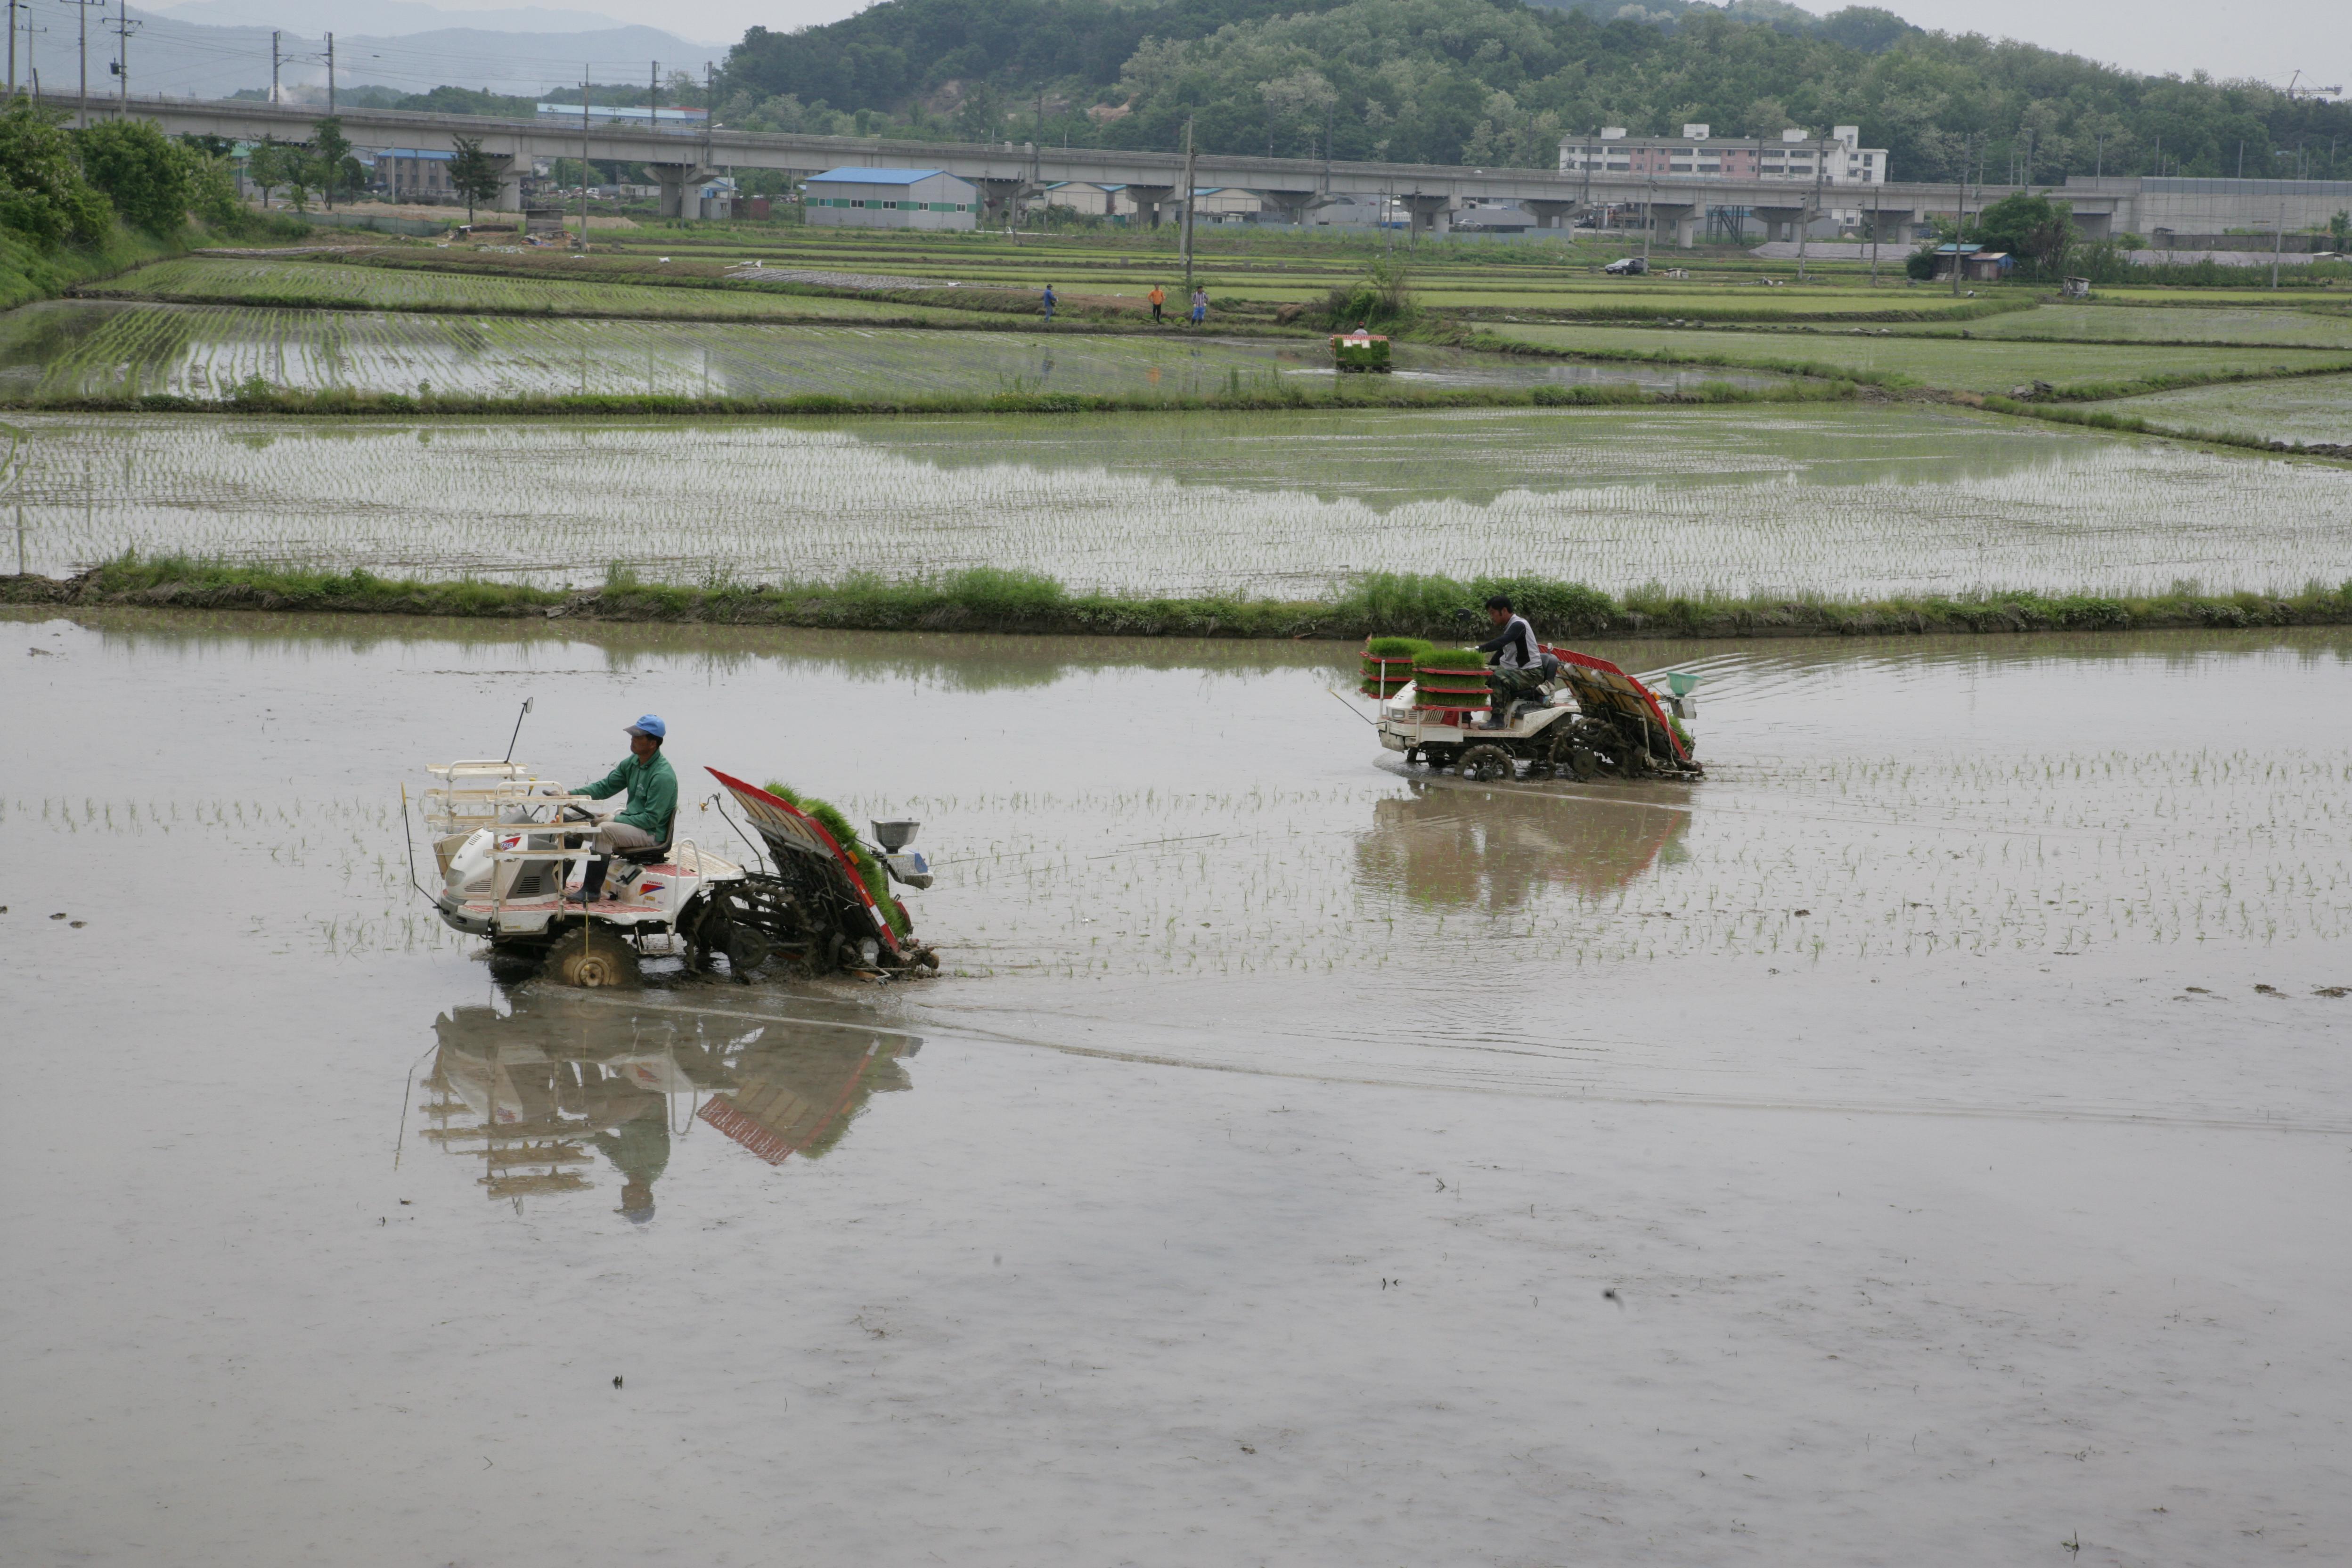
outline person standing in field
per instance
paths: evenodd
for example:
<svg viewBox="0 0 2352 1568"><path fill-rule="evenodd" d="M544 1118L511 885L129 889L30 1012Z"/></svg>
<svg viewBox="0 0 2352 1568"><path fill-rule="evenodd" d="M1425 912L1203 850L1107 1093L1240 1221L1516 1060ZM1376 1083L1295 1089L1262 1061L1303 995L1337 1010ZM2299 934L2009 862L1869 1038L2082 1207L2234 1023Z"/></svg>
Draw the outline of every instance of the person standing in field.
<svg viewBox="0 0 2352 1568"><path fill-rule="evenodd" d="M1204 324L1209 300L1204 288L1195 289L1191 300L1191 322L1196 326Z"/></svg>
<svg viewBox="0 0 2352 1568"><path fill-rule="evenodd" d="M1050 323L1053 319L1057 302L1057 297L1050 282L1045 285L1042 295L1043 311L1045 321Z"/></svg>
<svg viewBox="0 0 2352 1568"><path fill-rule="evenodd" d="M1164 324L1163 308L1166 297L1164 289L1156 283L1150 289L1147 297L1150 309L1152 320L1155 324Z"/></svg>

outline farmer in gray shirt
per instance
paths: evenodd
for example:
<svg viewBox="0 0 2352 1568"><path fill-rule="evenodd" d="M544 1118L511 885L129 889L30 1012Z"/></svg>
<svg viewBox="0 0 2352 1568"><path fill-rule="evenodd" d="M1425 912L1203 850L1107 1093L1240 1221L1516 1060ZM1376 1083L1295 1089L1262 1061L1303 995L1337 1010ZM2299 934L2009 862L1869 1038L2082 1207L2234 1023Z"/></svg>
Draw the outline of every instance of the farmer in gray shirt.
<svg viewBox="0 0 2352 1568"><path fill-rule="evenodd" d="M1485 605L1491 624L1499 630L1496 637L1477 646L1477 651L1491 656L1487 678L1492 710L1486 728L1507 727L1511 705L1519 700L1541 700L1539 688L1544 678L1544 659L1528 622L1516 613L1511 600L1504 595L1489 596Z"/></svg>

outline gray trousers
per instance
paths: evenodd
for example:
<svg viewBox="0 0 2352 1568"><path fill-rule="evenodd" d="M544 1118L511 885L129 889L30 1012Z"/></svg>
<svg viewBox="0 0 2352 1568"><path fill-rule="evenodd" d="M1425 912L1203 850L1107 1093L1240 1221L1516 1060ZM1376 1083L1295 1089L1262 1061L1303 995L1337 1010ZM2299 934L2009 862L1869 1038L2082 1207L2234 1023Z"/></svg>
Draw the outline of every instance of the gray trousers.
<svg viewBox="0 0 2352 1568"><path fill-rule="evenodd" d="M651 833L635 826L616 821L603 823L598 828L593 842L593 848L600 853L609 854L614 851L651 848L657 841Z"/></svg>

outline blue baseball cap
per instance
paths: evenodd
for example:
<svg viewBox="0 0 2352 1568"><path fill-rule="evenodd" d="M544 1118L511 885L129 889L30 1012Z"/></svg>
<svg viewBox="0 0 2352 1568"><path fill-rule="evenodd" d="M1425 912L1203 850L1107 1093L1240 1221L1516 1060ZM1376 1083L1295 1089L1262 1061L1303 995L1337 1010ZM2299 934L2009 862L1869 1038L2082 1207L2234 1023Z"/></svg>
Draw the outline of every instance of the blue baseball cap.
<svg viewBox="0 0 2352 1568"><path fill-rule="evenodd" d="M666 738L666 726L659 717L650 714L645 714L625 729L625 732L643 735L658 740Z"/></svg>

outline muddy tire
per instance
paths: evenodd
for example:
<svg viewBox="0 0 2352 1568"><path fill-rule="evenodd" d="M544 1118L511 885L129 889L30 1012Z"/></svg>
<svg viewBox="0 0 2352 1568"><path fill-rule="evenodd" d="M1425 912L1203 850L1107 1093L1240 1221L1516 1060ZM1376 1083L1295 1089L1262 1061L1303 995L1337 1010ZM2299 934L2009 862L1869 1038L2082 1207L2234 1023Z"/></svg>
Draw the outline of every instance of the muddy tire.
<svg viewBox="0 0 2352 1568"><path fill-rule="evenodd" d="M1495 744L1477 744L1464 751L1457 767L1457 774L1462 780L1483 783L1509 781L1516 775L1511 755Z"/></svg>
<svg viewBox="0 0 2352 1568"><path fill-rule="evenodd" d="M546 961L548 976L562 984L586 989L607 988L635 988L642 981L637 952L627 942L609 931L583 926L566 934L550 948Z"/></svg>

